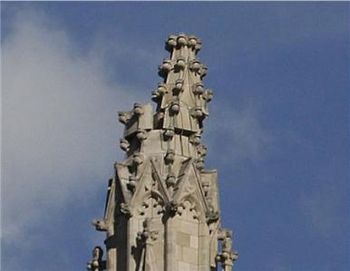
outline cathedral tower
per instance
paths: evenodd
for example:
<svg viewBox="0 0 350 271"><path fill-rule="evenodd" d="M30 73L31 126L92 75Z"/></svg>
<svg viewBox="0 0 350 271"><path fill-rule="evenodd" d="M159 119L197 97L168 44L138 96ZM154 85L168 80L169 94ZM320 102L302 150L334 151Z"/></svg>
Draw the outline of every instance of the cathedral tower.
<svg viewBox="0 0 350 271"><path fill-rule="evenodd" d="M208 115L208 105L213 95L212 91L204 87L202 80L207 72L207 67L200 62L196 56L201 47L201 40L194 36L181 34L168 36L166 47L170 54L169 59L165 59L159 67L159 75L164 79L152 93L152 99L157 105L154 113L151 104L141 104L135 103L132 110L127 112L119 112L119 120L125 127L123 136L120 140L120 147L125 153L125 161L115 163L115 175L109 182L106 201L104 218L93 221L97 230L106 232L106 255L103 257L103 248L94 247L92 260L88 264L88 270L97 271L104 270L113 271L197 271L232 270L233 262L238 258L232 247L232 232L221 227L217 171L205 169L204 159L207 154L207 147L201 143L201 135L203 131L203 121Z"/></svg>

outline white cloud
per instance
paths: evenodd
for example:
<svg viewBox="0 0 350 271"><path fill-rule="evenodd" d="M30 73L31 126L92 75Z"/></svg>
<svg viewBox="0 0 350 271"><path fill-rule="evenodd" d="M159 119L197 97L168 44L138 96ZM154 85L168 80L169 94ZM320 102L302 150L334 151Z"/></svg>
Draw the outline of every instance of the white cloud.
<svg viewBox="0 0 350 271"><path fill-rule="evenodd" d="M97 187L106 185L103 178L107 178L112 172L112 164L117 152L117 143L122 131L116 120L116 111L130 107L133 99L133 93L119 85L110 83L98 62L89 52L82 54L77 51L65 32L42 15L36 12L19 11L13 22L11 31L2 44L2 114L3 118L2 129L2 192L4 196L2 200L3 223L2 228L2 237L13 242L26 238L31 228L39 225L45 212L49 211L51 216L58 216L69 203L69 199L79 200L80 204L84 203Z"/></svg>

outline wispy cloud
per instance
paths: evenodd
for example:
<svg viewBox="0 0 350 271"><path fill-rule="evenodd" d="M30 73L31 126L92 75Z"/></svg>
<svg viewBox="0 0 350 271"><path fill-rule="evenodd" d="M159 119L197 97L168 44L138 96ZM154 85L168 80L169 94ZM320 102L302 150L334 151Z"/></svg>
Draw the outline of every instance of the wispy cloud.
<svg viewBox="0 0 350 271"><path fill-rule="evenodd" d="M236 107L226 102L221 101L213 104L211 116L207 126L206 137L211 153L210 155L219 159L219 162L225 164L230 164L246 162L251 162L259 160L263 158L267 155L273 139L273 135L264 128L259 117L258 107L251 102L246 104L242 104Z"/></svg>
<svg viewBox="0 0 350 271"><path fill-rule="evenodd" d="M105 71L92 53L83 54L77 51L64 30L51 22L42 14L32 11L18 11L10 31L2 45L2 75L3 79L2 108L3 112L2 135L2 238L6 249L10 243L12 248L21 247L28 253L38 247L45 238L39 234L43 224L54 218L61 217L72 204L72 199L80 205L91 206L91 199L97 198L93 190L104 189L104 180L113 172L112 163L116 157L117 143L122 132L116 121L116 110L127 109L135 98L132 91L106 78ZM20 261L13 261L10 256L6 258L8 270L25 270Z"/></svg>

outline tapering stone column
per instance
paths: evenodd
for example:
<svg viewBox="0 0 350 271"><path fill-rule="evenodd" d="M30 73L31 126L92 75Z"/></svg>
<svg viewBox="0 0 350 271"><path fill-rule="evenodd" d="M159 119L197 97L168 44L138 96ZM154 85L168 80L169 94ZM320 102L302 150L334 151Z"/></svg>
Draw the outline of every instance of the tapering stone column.
<svg viewBox="0 0 350 271"><path fill-rule="evenodd" d="M207 67L198 60L197 54L202 44L198 37L182 34L169 36L165 47L170 53L170 58L164 59L159 68L159 74L163 79L152 93L152 100L157 104L155 113L150 103L144 105L135 103L131 111L119 112L119 120L125 127L123 136L120 140L120 147L125 153L125 160L115 164L115 175L109 182L104 218L94 221L95 229L106 232L106 260L102 259L102 248L95 248L92 261L88 265L88 270L129 271L183 271L232 270L233 262L238 258L232 247L232 233L221 228L217 171L205 169L206 146L202 144L203 122L208 115L208 104L213 96L213 92L204 87L202 80L207 73Z"/></svg>

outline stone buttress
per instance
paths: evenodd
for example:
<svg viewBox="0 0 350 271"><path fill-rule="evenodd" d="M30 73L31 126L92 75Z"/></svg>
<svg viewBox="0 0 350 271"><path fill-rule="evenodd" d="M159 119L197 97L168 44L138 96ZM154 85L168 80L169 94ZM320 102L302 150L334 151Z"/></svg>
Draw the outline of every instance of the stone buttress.
<svg viewBox="0 0 350 271"><path fill-rule="evenodd" d="M88 264L88 269L95 271L103 270L112 271L196 271L231 270L237 254L232 247L232 231L221 228L220 217L219 194L216 170L205 170L204 160L208 150L201 142L201 135L203 131L203 121L208 115L208 105L213 95L212 91L204 87L202 81L208 69L195 57L201 46L201 41L197 37L180 34L170 36L166 43L166 48L170 53L169 59L165 59L159 67L159 75L164 79L152 93L152 99L156 104L155 114L151 105L135 103L132 110L127 112L119 112L119 120L125 127L123 137L120 141L120 147L126 154L125 161L115 163L115 176L109 181L104 218L93 221L97 230L106 232L106 256L101 247L94 247L92 260Z"/></svg>

